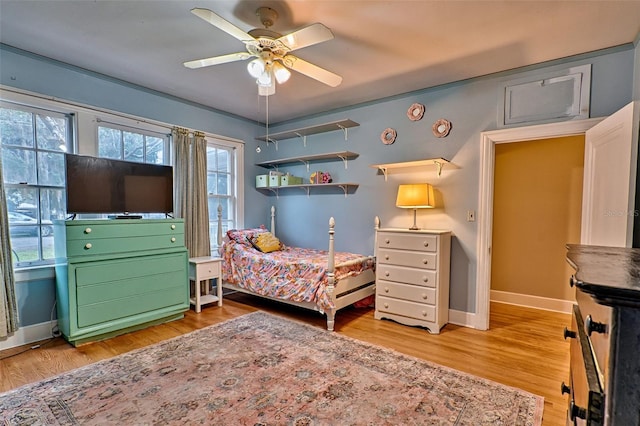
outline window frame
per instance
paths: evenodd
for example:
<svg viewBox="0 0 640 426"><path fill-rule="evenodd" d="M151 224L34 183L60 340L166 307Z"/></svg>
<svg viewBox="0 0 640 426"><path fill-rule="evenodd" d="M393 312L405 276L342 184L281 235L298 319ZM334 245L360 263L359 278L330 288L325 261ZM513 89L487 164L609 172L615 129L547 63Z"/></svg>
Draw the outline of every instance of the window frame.
<svg viewBox="0 0 640 426"><path fill-rule="evenodd" d="M35 191L35 223L27 225L23 224L14 225L14 230L32 227L36 227L36 233L32 237L37 237L37 260L28 260L20 261L19 258L14 260L14 266L16 270L21 269L51 265L55 264L55 253L50 257L45 259L45 243L43 239L52 236L53 222L45 223L42 217L42 206L43 192L49 190L66 190L66 177L64 177L62 185L40 184L39 161L41 161L39 153L51 153L58 154L73 153L76 145L76 132L77 126L75 114L63 108L58 108L54 105L42 105L26 104L2 95L0 102L1 108L25 112L32 115L31 131L34 143L33 147L29 147L17 145L0 144L0 156L4 149L14 149L33 152L35 164L35 182L4 183L5 193L12 189L23 189ZM66 135L65 148L57 150L38 146L38 127L37 116L44 116L66 120ZM11 235L12 226L10 223L10 239L13 245L17 244L13 240L19 233L14 236ZM64 206L64 212L62 216L66 218L66 206ZM46 246L53 247L53 241ZM50 233L44 234L46 228ZM13 213L22 213L17 210ZM13 250L17 258L17 253Z"/></svg>
<svg viewBox="0 0 640 426"><path fill-rule="evenodd" d="M244 172L243 168L244 160L244 144L239 142L209 135L205 135L205 139L207 144L207 148L223 149L229 152L230 160L230 170L226 172L229 176L229 194L210 193L207 179L207 202L213 198L218 199L222 198L228 200L232 210L229 214L228 218L222 220L224 236L225 225L227 229L239 228L243 226L244 208ZM217 243L217 234L210 233L210 246L212 254L219 253L220 247ZM209 211L209 229L217 229L218 213ZM210 169L207 161L207 177L209 177L209 172L220 173L219 171Z"/></svg>

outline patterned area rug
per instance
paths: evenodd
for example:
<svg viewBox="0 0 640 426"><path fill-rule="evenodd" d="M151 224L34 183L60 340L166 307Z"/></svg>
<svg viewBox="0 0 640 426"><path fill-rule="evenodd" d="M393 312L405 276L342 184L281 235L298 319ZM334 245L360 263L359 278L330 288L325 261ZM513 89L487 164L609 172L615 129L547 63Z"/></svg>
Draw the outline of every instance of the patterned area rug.
<svg viewBox="0 0 640 426"><path fill-rule="evenodd" d="M544 399L525 392L303 324L261 312L256 312L72 371L48 380L28 385L0 395L0 418L8 425L20 424L69 425L81 424L148 425L154 424L255 425L540 425Z"/></svg>

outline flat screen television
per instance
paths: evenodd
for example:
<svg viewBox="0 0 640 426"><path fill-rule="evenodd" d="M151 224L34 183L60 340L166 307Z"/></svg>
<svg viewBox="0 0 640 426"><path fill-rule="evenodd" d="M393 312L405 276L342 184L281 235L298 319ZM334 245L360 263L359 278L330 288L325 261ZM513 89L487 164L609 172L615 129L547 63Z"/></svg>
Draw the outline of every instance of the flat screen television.
<svg viewBox="0 0 640 426"><path fill-rule="evenodd" d="M133 213L162 213L167 214L173 212L173 170L171 166L131 162L125 161L70 154L65 154L66 182L66 193L67 213L72 214L114 214L119 215Z"/></svg>

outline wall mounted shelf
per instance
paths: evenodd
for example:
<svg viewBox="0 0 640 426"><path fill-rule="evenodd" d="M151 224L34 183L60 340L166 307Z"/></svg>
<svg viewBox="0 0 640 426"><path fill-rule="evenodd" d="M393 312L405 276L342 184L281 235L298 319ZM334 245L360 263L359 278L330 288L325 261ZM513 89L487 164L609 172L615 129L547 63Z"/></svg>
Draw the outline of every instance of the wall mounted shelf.
<svg viewBox="0 0 640 426"><path fill-rule="evenodd" d="M310 163L315 162L324 162L342 160L344 164L345 169L347 169L348 159L353 159L359 157L358 153L347 151L341 151L339 152L335 152L293 157L278 159L256 163L257 166L268 168L274 168L276 169L281 165L291 164L300 162L306 165L307 171L308 173Z"/></svg>
<svg viewBox="0 0 640 426"><path fill-rule="evenodd" d="M435 166L438 176L441 176L442 169L445 164L451 164L449 161L443 158L434 158L432 159L428 159L413 161L395 163L391 163L370 165L370 167L375 168L384 175L386 181L388 177L389 170L395 169L415 167L426 167Z"/></svg>
<svg viewBox="0 0 640 426"><path fill-rule="evenodd" d="M275 133L254 138L257 140L276 144L276 150L278 140L284 140L298 137L302 138L305 148L306 146L306 137L311 135L333 131L342 130L344 133L345 140L348 140L348 129L354 127L358 126L360 124L348 119L343 120L295 129Z"/></svg>
<svg viewBox="0 0 640 426"><path fill-rule="evenodd" d="M326 189L337 188L342 189L346 198L350 190L353 191L358 188L359 184L353 183L324 183L322 184L310 184L292 185L273 187L267 187L257 188L258 190L271 192L278 196L279 190L283 189L288 190L288 189L297 188L301 189L306 192L306 193L309 198L311 188L315 188L318 189L322 188Z"/></svg>

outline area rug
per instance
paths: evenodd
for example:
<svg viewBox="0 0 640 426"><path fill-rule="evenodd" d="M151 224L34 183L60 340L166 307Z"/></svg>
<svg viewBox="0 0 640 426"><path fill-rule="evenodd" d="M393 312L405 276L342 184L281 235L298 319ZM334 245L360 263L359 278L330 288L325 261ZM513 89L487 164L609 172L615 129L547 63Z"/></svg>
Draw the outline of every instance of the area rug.
<svg viewBox="0 0 640 426"><path fill-rule="evenodd" d="M540 425L544 399L535 395L320 329L262 312L255 312L144 348L68 372L47 380L22 387L0 395L0 417L6 425L74 425L78 424L101 425L457 425Z"/></svg>

